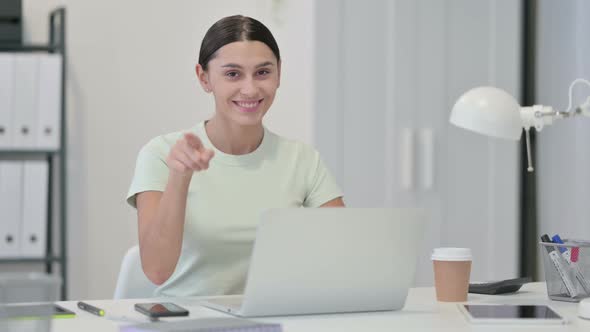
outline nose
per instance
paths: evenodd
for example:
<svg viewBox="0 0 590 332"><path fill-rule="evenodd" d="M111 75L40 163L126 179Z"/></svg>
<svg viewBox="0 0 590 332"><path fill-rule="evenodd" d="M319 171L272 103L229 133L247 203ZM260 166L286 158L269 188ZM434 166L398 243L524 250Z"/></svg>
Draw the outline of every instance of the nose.
<svg viewBox="0 0 590 332"><path fill-rule="evenodd" d="M251 77L248 78L242 81L242 84L240 88L240 93L245 96L248 97L252 97L256 96L258 92L258 89L257 82Z"/></svg>

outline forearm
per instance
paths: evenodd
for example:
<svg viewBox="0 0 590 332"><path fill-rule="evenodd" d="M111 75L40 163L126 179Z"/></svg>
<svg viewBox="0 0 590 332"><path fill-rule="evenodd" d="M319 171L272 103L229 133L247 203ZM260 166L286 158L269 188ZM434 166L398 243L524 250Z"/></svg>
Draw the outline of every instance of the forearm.
<svg viewBox="0 0 590 332"><path fill-rule="evenodd" d="M140 216L140 228L139 236L141 251L141 257L143 269L150 280L156 284L160 284L166 281L173 273L179 258L182 246L187 195L190 181L190 177L185 176L181 176L176 173L171 172L169 176L167 185L159 200L156 205L154 213L148 213L147 219Z"/></svg>

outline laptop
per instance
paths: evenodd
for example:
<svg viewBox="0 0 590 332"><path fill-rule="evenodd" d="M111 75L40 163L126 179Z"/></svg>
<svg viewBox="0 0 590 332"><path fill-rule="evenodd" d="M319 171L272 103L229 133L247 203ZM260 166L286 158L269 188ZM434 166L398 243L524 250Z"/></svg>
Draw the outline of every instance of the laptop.
<svg viewBox="0 0 590 332"><path fill-rule="evenodd" d="M414 209L365 208L284 208L267 210L262 213L250 264L244 294L239 296L226 296L208 299L201 305L241 317L252 317L397 310L403 307L409 288L413 284L418 251L423 237L426 217L423 210Z"/></svg>

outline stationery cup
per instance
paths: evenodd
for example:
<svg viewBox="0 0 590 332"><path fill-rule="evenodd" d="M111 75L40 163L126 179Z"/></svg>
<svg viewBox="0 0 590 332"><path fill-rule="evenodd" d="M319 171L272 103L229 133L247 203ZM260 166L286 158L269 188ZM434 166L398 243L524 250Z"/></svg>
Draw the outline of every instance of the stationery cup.
<svg viewBox="0 0 590 332"><path fill-rule="evenodd" d="M462 302L467 300L472 257L470 248L435 248L431 258L433 262L436 295L438 301L445 302Z"/></svg>

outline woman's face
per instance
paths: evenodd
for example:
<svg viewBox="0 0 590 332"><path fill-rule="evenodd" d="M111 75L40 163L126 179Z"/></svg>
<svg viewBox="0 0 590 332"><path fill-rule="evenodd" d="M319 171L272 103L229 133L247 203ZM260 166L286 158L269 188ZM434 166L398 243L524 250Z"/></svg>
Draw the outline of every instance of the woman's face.
<svg viewBox="0 0 590 332"><path fill-rule="evenodd" d="M271 49L264 43L257 41L241 41L228 44L218 50L215 57L209 61L207 73L203 71L199 64L197 68L197 73L202 84L206 91L210 90L214 95L217 115L235 124L247 126L261 124L263 117L271 106L280 83L280 65Z"/></svg>

